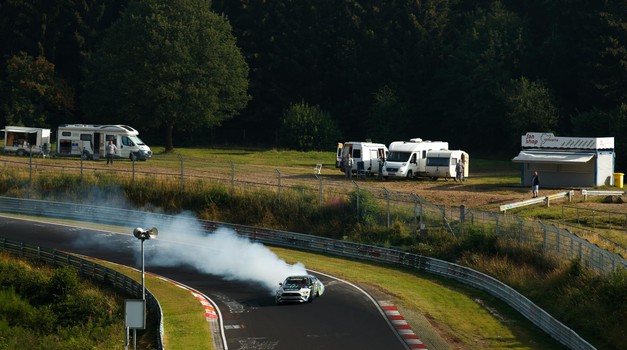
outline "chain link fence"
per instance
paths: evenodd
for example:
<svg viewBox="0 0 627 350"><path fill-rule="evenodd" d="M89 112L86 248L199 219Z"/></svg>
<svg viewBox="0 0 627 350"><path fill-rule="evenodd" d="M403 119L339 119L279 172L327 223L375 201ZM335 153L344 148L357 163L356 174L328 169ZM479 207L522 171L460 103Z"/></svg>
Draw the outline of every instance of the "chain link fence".
<svg viewBox="0 0 627 350"><path fill-rule="evenodd" d="M221 185L232 197L237 193L256 191L271 191L276 197L276 202L280 207L285 196L299 196L321 209L325 207L348 202L354 207L360 219L368 223L388 227L395 225L400 231L409 233L415 236L426 235L431 231L443 232L457 238L472 233L494 234L498 237L530 245L546 254L551 254L564 259L580 259L588 266L601 272L608 272L627 267L627 261L623 255L602 248L555 224L527 220L511 215L463 207L449 207L432 203L417 194L389 190L380 182L353 177L350 181L340 176L316 175L312 164L310 174L277 167L177 156L156 156L146 162L132 162L128 160L115 160L114 166L106 167L103 162L85 161L74 159L65 159L61 162L52 162L48 159L13 157L0 157L0 167L29 175L27 187L32 186L35 177L43 177L53 174L72 174L80 177L112 175L120 182L135 186L141 181L158 181L159 185L168 184L179 187L181 192L196 191L206 184ZM624 223L619 215L609 216L608 223L622 227ZM582 222L584 214L578 212L577 217Z"/></svg>

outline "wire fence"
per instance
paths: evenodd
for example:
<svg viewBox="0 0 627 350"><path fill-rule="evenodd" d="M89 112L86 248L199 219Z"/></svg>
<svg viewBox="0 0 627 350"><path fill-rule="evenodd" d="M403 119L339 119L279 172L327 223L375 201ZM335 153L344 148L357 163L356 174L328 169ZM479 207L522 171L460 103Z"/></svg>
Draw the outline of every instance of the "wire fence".
<svg viewBox="0 0 627 350"><path fill-rule="evenodd" d="M82 179L88 176L114 175L117 181L136 187L140 181L168 182L179 188L180 192L195 191L208 183L222 186L232 197L237 193L256 191L271 191L276 197L276 205L281 206L284 199L289 196L304 198L319 209L349 202L359 214L359 218L370 224L390 227L394 225L416 237L427 235L432 231L443 232L455 237L461 237L469 233L493 234L498 237L530 245L545 254L549 254L565 259L580 259L588 266L601 272L608 272L627 267L627 262L620 247L617 252L610 251L590 242L567 229L539 221L526 220L516 216L464 207L449 207L432 203L417 194L389 190L376 182L354 177L351 181L338 176L319 175L315 173L313 164L310 174L265 166L178 156L156 156L146 162L133 162L126 160L116 160L113 166L106 166L101 162L67 159L62 162L52 162L48 159L15 157L0 157L0 166L20 172L28 172L29 179L25 186L31 187L35 178L59 173L77 175ZM627 215L615 213L608 216L598 214L591 220L598 226L626 227ZM574 215L569 212L575 207L564 206L564 223L567 217L578 222L589 222L591 214L579 208Z"/></svg>

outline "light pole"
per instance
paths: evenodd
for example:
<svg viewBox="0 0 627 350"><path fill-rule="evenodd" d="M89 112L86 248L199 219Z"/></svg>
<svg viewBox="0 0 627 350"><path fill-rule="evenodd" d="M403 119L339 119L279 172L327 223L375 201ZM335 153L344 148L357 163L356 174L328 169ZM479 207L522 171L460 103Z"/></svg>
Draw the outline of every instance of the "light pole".
<svg viewBox="0 0 627 350"><path fill-rule="evenodd" d="M138 227L133 230L133 235L137 238L141 240L141 262L142 284L142 300L126 300L125 333L125 350L128 350L129 336L129 329L133 328L133 349L136 349L137 336L136 331L138 329L145 329L146 317L145 285L145 275L144 252L144 241L147 239L153 239L157 237L158 233L157 227L148 230ZM137 302L140 301L140 308L137 310Z"/></svg>
<svg viewBox="0 0 627 350"><path fill-rule="evenodd" d="M157 237L158 233L158 229L154 227L148 231L142 228L138 227L134 229L133 233L135 237L141 240L141 255L142 289L142 300L146 301L145 300L145 276L144 253L144 241L148 239L153 239Z"/></svg>

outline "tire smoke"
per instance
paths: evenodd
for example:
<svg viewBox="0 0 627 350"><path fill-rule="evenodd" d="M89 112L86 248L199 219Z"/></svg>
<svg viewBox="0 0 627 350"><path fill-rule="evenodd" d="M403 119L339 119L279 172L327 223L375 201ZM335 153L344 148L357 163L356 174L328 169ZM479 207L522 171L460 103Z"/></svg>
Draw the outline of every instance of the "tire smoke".
<svg viewBox="0 0 627 350"><path fill-rule="evenodd" d="M213 232L204 231L199 222L189 215L178 216L173 224L166 228L159 228L159 235L156 240L147 241L145 255L147 265L170 267L183 265L192 267L201 272L221 276L227 280L258 282L272 294L281 282L289 275L307 274L305 267L301 262L291 265L282 260L273 252L262 244L237 235L235 231L225 228L220 228ZM148 245L153 245L149 250Z"/></svg>

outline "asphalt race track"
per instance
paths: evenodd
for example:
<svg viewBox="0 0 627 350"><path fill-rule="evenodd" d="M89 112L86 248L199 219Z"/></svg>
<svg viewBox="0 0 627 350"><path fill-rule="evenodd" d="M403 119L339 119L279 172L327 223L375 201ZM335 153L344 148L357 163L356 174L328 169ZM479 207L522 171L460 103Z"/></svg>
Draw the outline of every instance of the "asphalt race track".
<svg viewBox="0 0 627 350"><path fill-rule="evenodd" d="M201 273L188 267L152 267L147 264L145 268L147 272L164 276L202 292L217 304L223 317L228 349L237 350L350 349L394 350L408 348L369 297L349 284L321 275L317 275L325 285L325 294L310 304L295 304L275 305L273 296L256 284L224 280L220 277ZM89 229L0 217L0 236L11 240L85 255L121 264L140 268L140 242L130 233L126 235ZM145 249L158 249L158 244L177 244L157 240L145 242ZM199 303L199 313L203 311Z"/></svg>

